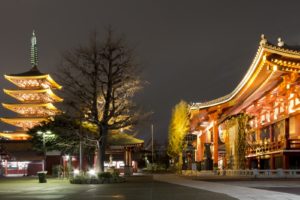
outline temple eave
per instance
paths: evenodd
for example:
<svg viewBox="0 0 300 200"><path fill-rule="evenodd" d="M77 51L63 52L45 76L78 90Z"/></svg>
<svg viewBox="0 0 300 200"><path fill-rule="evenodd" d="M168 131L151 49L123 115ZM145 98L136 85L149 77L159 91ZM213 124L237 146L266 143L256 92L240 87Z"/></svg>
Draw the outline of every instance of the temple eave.
<svg viewBox="0 0 300 200"><path fill-rule="evenodd" d="M231 101L237 101L237 98L247 85L251 84L256 79L259 74L265 76L265 71L269 71L270 73L277 70L277 73L284 72L289 72L300 73L300 61L295 59L296 58L300 59L300 51L292 51L287 49L281 48L269 44L267 45L262 45L258 48L257 53L248 71L242 80L236 88L230 93L222 97L209 101L201 103L193 103L190 105L190 109L193 110L205 109L216 106L229 106L231 103ZM280 58L274 58L274 53L278 57L278 55L282 55ZM292 56L289 54L286 53L293 53ZM261 73L261 70L266 70ZM265 78L268 79L268 77Z"/></svg>

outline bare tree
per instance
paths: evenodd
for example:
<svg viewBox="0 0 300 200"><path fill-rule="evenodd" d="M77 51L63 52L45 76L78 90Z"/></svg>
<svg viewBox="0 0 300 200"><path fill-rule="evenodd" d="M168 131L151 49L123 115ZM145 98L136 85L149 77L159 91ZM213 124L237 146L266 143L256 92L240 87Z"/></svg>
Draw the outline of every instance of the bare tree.
<svg viewBox="0 0 300 200"><path fill-rule="evenodd" d="M97 127L97 134L86 136L89 141L94 141L97 147L99 169L100 173L104 171L104 166L105 150L107 143L107 136L110 131L129 128L136 125L141 116L141 112L137 110L137 107L132 99L136 92L142 88L142 82L139 76L138 65L131 49L127 45L123 37L116 37L112 30L108 28L107 34L104 40L99 40L96 33L92 34L88 46L80 46L69 51L63 55L63 60L60 75L60 81L63 83L65 95L65 102L68 107L66 111Z"/></svg>

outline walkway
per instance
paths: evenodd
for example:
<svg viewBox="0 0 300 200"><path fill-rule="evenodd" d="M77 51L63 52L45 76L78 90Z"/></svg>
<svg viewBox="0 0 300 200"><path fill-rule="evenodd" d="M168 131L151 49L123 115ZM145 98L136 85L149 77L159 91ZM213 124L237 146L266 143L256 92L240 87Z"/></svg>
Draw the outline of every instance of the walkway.
<svg viewBox="0 0 300 200"><path fill-rule="evenodd" d="M187 187L158 181L154 181L151 175L147 176L135 176L127 178L127 182L118 184L78 185L69 184L67 180L49 179L47 183L39 184L37 178L23 177L25 178L10 178L0 179L0 200L38 200L42 199L57 200L115 200L189 200L187 199L196 200L235 200L237 199L227 195L214 192Z"/></svg>
<svg viewBox="0 0 300 200"><path fill-rule="evenodd" d="M154 180L185 186L209 191L214 192L222 193L241 200L284 200L299 200L300 196L281 192L269 191L267 190L244 187L222 183L193 180L170 174L166 175L155 175Z"/></svg>

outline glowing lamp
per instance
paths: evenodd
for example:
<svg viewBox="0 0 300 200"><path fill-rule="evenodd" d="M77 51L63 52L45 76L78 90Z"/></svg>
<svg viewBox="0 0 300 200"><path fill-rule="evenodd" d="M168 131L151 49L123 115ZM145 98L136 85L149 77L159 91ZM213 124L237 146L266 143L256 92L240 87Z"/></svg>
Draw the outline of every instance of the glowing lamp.
<svg viewBox="0 0 300 200"><path fill-rule="evenodd" d="M91 176L95 176L96 174L95 170L94 169L90 169L88 172L89 175Z"/></svg>
<svg viewBox="0 0 300 200"><path fill-rule="evenodd" d="M80 171L77 169L74 170L74 175L78 175Z"/></svg>

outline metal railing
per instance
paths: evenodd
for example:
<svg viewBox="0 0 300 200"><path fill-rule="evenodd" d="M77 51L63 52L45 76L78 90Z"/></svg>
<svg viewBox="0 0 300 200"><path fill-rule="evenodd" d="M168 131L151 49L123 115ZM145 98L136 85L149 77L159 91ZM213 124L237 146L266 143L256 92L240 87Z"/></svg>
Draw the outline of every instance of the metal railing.
<svg viewBox="0 0 300 200"><path fill-rule="evenodd" d="M189 176L219 176L238 177L261 178L300 178L300 170L293 169L287 170L282 169L270 170L263 170L253 169L251 170L218 170L212 171L214 170L208 171L187 170L182 170L182 175Z"/></svg>

